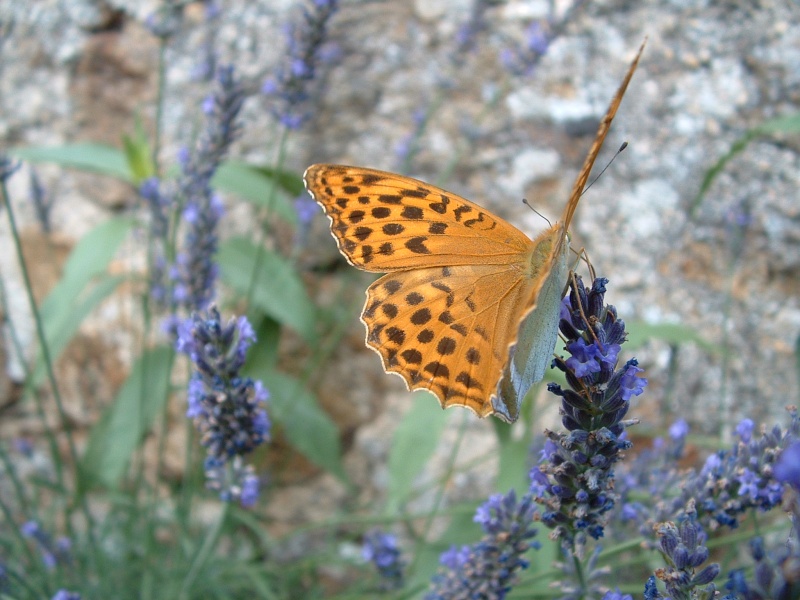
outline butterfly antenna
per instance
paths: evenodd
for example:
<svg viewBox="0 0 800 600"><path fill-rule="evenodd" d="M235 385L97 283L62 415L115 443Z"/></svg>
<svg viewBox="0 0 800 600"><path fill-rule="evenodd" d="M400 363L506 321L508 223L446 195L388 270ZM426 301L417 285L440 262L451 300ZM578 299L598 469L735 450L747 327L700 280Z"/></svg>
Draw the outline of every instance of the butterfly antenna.
<svg viewBox="0 0 800 600"><path fill-rule="evenodd" d="M561 220L563 230L559 245L563 243L578 203L583 192L596 158L608 132L611 124L624 95L628 85L637 67L647 39L645 38L629 68L624 78L601 121L594 141L585 159L574 185L568 202Z"/></svg>
<svg viewBox="0 0 800 600"><path fill-rule="evenodd" d="M608 162L598 175L590 182L586 186L581 194L581 196L587 192L600 178L619 155L626 149L629 143L626 140L620 147L612 158Z"/></svg>
<svg viewBox="0 0 800 600"><path fill-rule="evenodd" d="M542 214L532 206L526 198L522 198L522 203L524 204L536 214L546 221L550 227L552 227L552 223Z"/></svg>

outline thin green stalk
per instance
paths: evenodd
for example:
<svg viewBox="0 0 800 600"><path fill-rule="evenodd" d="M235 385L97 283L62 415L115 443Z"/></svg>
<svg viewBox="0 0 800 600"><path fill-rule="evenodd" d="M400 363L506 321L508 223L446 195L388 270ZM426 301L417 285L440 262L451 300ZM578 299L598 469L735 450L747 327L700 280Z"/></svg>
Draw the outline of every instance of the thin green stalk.
<svg viewBox="0 0 800 600"><path fill-rule="evenodd" d="M166 38L160 38L157 72L157 81L155 105L155 124L151 159L155 175L160 178L163 171L160 159L160 155L163 129L162 125L166 90L166 53L168 45ZM158 485L147 486L148 493L145 505L144 525L146 529L144 535L145 555L153 556L156 539L156 523L155 514L158 504ZM151 338L153 317L151 309L151 299L146 291L141 297L141 302L143 317L143 330L140 339L138 356L144 356ZM169 429L168 424L168 402L165 402L158 434L157 449L156 480L159 480L164 468L166 441ZM144 413L141 409L145 401L147 369L142 367L138 416L140 431L144 431ZM135 490L141 490L145 484L145 476L146 462L142 452L138 452L139 457L135 473ZM148 266L151 271L155 268L155 241L151 227L147 229ZM147 573L147 580L141 590L143 599L149 597L152 591L152 573ZM138 516L140 507L140 494L134 492L132 500L133 504L132 512ZM165 253L171 253L164 239Z"/></svg>
<svg viewBox="0 0 800 600"><path fill-rule="evenodd" d="M54 399L68 445L69 455L76 469L76 485L82 480L79 458L54 371L53 364L40 313L33 292L29 273L25 262L14 212L4 179L0 184L0 190L8 217L13 240L25 286L30 309L34 317L37 335ZM86 522L87 534L96 568L103 563L94 534L95 523L84 494L80 494L80 507Z"/></svg>
<svg viewBox="0 0 800 600"><path fill-rule="evenodd" d="M24 388L26 393L33 397L37 415L44 428L45 435L56 472L56 477L59 488L62 492L66 492L62 463L58 458L59 454L56 436L46 417L43 399L38 389L32 382L32 374L14 325L9 316L8 303L4 283L0 279L0 306L4 307L3 320L11 339L13 348L19 363L22 367L25 379Z"/></svg>
<svg viewBox="0 0 800 600"><path fill-rule="evenodd" d="M218 541L229 512L230 506L230 502L224 502L220 516L212 528L208 531L198 552L196 553L188 572L182 583L180 592L178 598L182 600L189 597L189 593L200 571L204 568Z"/></svg>
<svg viewBox="0 0 800 600"><path fill-rule="evenodd" d="M17 504L21 507L26 508L30 506L34 508L34 518L38 520L38 516L35 510L39 508L34 501L32 503L25 493L25 489L22 485L22 482L17 475L17 471L10 459L3 444L0 444L0 460L2 460L5 471L2 475L10 479L15 493L17 497ZM8 522L13 523L14 519L6 515ZM0 502L2 502L3 498L0 498ZM26 510L26 516L29 514Z"/></svg>
<svg viewBox="0 0 800 600"><path fill-rule="evenodd" d="M419 150L420 145L419 142L426 130L428 124L434 115L442 105L444 100L444 95L441 89L439 88L436 95L427 107L421 123L416 127L413 138L409 141L409 147L404 157L400 167L400 173L407 174L411 169L411 165Z"/></svg>
<svg viewBox="0 0 800 600"><path fill-rule="evenodd" d="M199 483L196 476L195 461L196 439L195 434L195 430L191 421L187 418L185 424L186 429L184 454L185 458L183 471L184 477L179 499L176 510L179 521L184 529L188 529L189 525L189 516L191 512L191 504L193 497L193 491L197 488Z"/></svg>
<svg viewBox="0 0 800 600"><path fill-rule="evenodd" d="M157 76L157 90L156 105L155 126L152 155L152 159L155 170L156 176L160 177L162 172L160 161L160 154L162 130L163 109L165 93L166 71L166 56L167 40L162 38L159 47L159 52Z"/></svg>
<svg viewBox="0 0 800 600"><path fill-rule="evenodd" d="M34 565L42 579L47 579L47 574L42 563L30 547L16 523L13 513L1 496L0 499L0 508L11 531L28 557L30 564ZM29 507L38 508L35 504L28 504L26 501L26 496L21 482L18 477L15 469L4 447L0 444L0 455L5 469L4 476L10 479L17 495L19 506L25 508Z"/></svg>
<svg viewBox="0 0 800 600"><path fill-rule="evenodd" d="M583 566L579 558L572 551L573 566L574 564L577 581L579 586L580 594L579 598L584 598L586 594L587 590L586 580L584 571Z"/></svg>
<svg viewBox="0 0 800 600"><path fill-rule="evenodd" d="M467 420L469 416L469 411L462 411L462 418L459 427L457 437L452 447L447 463L447 467L440 486L434 499L432 510L425 522L422 531L422 535L417 537L413 553L414 557L408 569L408 577L411 578L414 572L421 553L422 546L427 543L427 535L430 531L434 520L438 516L447 483L452 476L455 470L455 462L466 431Z"/></svg>
<svg viewBox="0 0 800 600"><path fill-rule="evenodd" d="M254 263L246 296L246 306L251 307L253 298L258 281L260 269L265 255L265 246L268 230L266 222L271 212L276 197L278 186L278 182L285 158L286 150L286 143L288 139L289 130L283 126L278 143L278 151L270 187L267 195L266 204L259 219L262 225L260 229L259 239L257 243L257 252Z"/></svg>

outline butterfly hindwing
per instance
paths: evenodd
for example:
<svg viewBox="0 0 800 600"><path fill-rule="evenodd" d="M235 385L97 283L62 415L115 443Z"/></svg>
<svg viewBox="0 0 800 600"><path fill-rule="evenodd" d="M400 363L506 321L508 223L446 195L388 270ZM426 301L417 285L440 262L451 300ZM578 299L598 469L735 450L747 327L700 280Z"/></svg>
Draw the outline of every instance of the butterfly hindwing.
<svg viewBox="0 0 800 600"><path fill-rule="evenodd" d="M462 265L449 267L430 267L388 274L374 282L368 289L362 320L367 326L367 344L381 355L385 371L400 374L410 389L428 389L438 397L442 406L466 406L482 417L495 412L488 400L507 360L510 337L515 331L506 324L518 322L530 292L530 283L519 276L519 270L511 266L499 267L495 265Z"/></svg>

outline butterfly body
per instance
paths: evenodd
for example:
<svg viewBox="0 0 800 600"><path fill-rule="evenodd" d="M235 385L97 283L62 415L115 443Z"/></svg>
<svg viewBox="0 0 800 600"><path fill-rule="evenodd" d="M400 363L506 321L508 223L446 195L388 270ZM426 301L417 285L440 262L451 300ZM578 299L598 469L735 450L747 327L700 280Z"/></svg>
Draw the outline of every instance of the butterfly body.
<svg viewBox="0 0 800 600"><path fill-rule="evenodd" d="M542 378L551 358L557 334L560 303L568 273L567 231L595 157L638 60L638 54L602 123L560 221L533 240L507 222L466 199L416 179L366 168L326 164L311 165L304 175L305 186L326 212L340 251L352 265L367 271L388 273L370 285L361 319L367 329L366 344L380 355L385 370L400 375L410 389L427 389L437 396L442 407L465 406L482 417L494 415L511 423L517 419L521 402L530 387Z"/></svg>

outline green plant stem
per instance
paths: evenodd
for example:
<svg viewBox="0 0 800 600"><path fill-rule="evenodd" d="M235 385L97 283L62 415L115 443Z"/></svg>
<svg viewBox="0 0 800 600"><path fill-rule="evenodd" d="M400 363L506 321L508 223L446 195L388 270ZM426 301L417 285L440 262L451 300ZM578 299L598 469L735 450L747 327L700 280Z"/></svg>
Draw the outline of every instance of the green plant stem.
<svg viewBox="0 0 800 600"><path fill-rule="evenodd" d="M0 188L8 217L13 240L25 286L27 296L31 312L34 317L37 335L53 396L65 435L67 440L69 455L76 469L76 488L82 480L79 458L59 389L40 313L34 296L30 277L24 257L18 229L16 223L14 210L10 200L5 181L1 181ZM96 568L103 564L94 533L95 523L84 494L80 494L80 505L86 524L87 534ZM59 456L55 455L56 461Z"/></svg>
<svg viewBox="0 0 800 600"><path fill-rule="evenodd" d="M441 484L438 489L433 503L433 507L423 526L422 535L417 536L412 561L407 570L409 579L413 577L414 572L421 553L422 546L426 543L428 534L435 519L439 515L439 511L446 487L455 470L455 462L462 442L465 436L467 421L470 415L469 411L464 410L462 414L461 422L459 426L457 437L452 446L450 454L448 458L447 465Z"/></svg>
<svg viewBox="0 0 800 600"><path fill-rule="evenodd" d="M56 436L46 417L43 399L37 388L32 382L32 374L28 364L14 324L9 317L10 313L4 283L0 279L0 306L4 307L3 316L3 321L6 326L16 355L25 377L24 386L25 392L33 397L38 417L43 427L56 472L56 477L59 487L62 491L66 490L64 481L62 464L58 457L58 446Z"/></svg>
<svg viewBox="0 0 800 600"><path fill-rule="evenodd" d="M580 592L579 598L586 598L587 589L586 580L582 562L575 554L574 552L571 552L574 567L575 567L576 578L579 586Z"/></svg>
<svg viewBox="0 0 800 600"><path fill-rule="evenodd" d="M19 527L15 526L16 521L11 510L2 497L0 497L0 509L5 517L6 522L26 554L31 565L36 565L36 569L42 577L42 579L46 579L46 573L43 565L31 548L26 542ZM27 502L25 493L22 487L22 484L17 475L16 470L3 445L0 444L0 457L4 466L4 478L9 478L15 490L19 506L25 508L33 507L38 508L36 504Z"/></svg>
<svg viewBox="0 0 800 600"><path fill-rule="evenodd" d="M277 155L270 186L265 205L259 219L261 225L257 247L258 248L246 296L246 306L250 307L252 304L253 297L258 281L260 269L265 255L265 244L268 232L267 220L271 212L276 197L278 186L278 182L285 158L286 150L286 143L288 139L289 130L284 126L279 137Z"/></svg>
<svg viewBox="0 0 800 600"><path fill-rule="evenodd" d="M165 93L166 73L166 50L167 46L166 39L161 39L159 47L159 52L157 76L157 89L155 122L155 126L152 155L153 166L157 177L161 177L162 171L160 164L160 156L162 129L163 109Z"/></svg>
<svg viewBox="0 0 800 600"><path fill-rule="evenodd" d="M205 537L201 546L195 555L189 570L186 576L183 580L180 592L178 598L181 600L191 597L189 593L199 573L205 566L214 549L223 529L229 512L230 506L230 502L223 502L221 513L214 526L208 532Z"/></svg>

